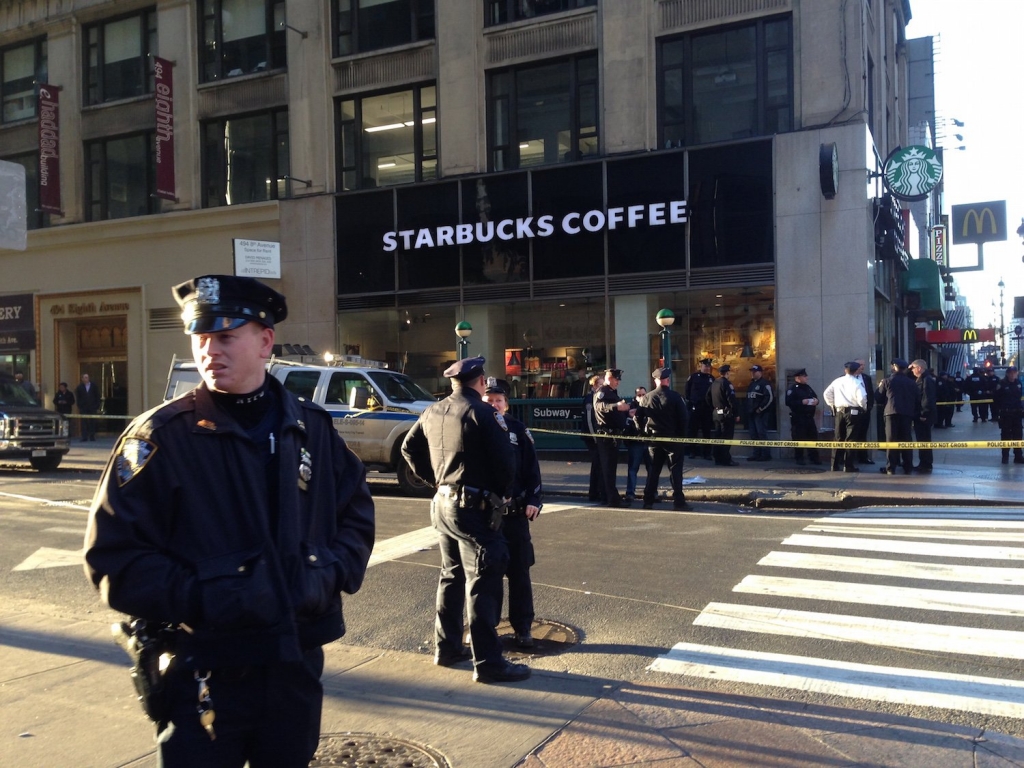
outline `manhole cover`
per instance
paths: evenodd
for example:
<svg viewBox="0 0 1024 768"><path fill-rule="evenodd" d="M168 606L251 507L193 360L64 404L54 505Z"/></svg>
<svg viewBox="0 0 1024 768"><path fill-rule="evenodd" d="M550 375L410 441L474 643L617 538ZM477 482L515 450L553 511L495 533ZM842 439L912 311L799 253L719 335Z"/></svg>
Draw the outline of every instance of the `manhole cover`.
<svg viewBox="0 0 1024 768"><path fill-rule="evenodd" d="M508 620L504 618L496 628L507 658L514 659L559 655L580 642L579 633L574 629L564 624L541 618L532 623L531 631L535 644L533 648L523 649L516 646L514 642L514 633Z"/></svg>
<svg viewBox="0 0 1024 768"><path fill-rule="evenodd" d="M784 489L808 489L819 488L818 484L810 482L792 481L794 482L782 483L776 484L776 487Z"/></svg>
<svg viewBox="0 0 1024 768"><path fill-rule="evenodd" d="M814 467L789 467L770 470L774 473L781 474L798 475L819 474L827 472L828 470L824 468Z"/></svg>
<svg viewBox="0 0 1024 768"><path fill-rule="evenodd" d="M364 768L371 765L380 768L449 768L449 763L443 756L431 748L403 740L362 733L331 733L321 735L319 746L309 766L315 768L330 766L342 766L352 768Z"/></svg>

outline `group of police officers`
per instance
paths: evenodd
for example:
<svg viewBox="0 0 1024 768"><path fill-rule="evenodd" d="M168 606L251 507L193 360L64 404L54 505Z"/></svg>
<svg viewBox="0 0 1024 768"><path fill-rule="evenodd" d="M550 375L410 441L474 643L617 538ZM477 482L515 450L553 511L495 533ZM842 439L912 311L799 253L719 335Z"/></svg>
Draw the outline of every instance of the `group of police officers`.
<svg viewBox="0 0 1024 768"><path fill-rule="evenodd" d="M135 650L155 637L170 664L159 669L137 667L137 676L160 677L145 693L146 712L156 723L161 766L306 766L319 741L324 644L344 635L341 593L355 593L362 583L374 541L375 513L362 462L345 446L324 409L294 395L265 371L277 324L288 316L285 297L252 278L207 274L173 288L202 381L196 389L134 419L117 443L91 508L85 546L86 574L110 607L141 620L128 626ZM401 453L414 472L436 489L430 509L441 552L435 623L435 664L448 667L472 660L474 680L488 684L528 679L530 667L507 660L498 633L505 576L509 582L509 615L516 647L531 649L534 613L529 571L535 560L528 524L540 514L542 486L534 439L522 423L508 416L508 383L485 375L483 357L460 360L445 371L453 394L427 408L405 438ZM681 485L688 436L731 440L740 414L728 364L715 379L706 358L685 384L685 398L671 388L671 368L654 369L652 389L630 403L617 393L623 371L613 367L589 380L591 392L584 396L586 436L595 457L591 496L615 508L627 504L615 488L619 442L630 435L648 445L650 464L642 502L648 510L658 501L659 475L668 464L674 509L688 509ZM1021 440L1021 384L1013 366L995 386L969 378L974 419L988 420L988 409L975 401L990 393L1005 439ZM795 440L814 440L817 397L801 368L786 393ZM748 393L751 435L764 438L775 393L755 364ZM724 466L735 466L728 446L700 443L700 453ZM769 450L760 447L748 460L768 460ZM813 463L821 463L813 447L806 452ZM463 644L466 616L471 645ZM1021 450L1015 449L1015 463L1024 463Z"/></svg>

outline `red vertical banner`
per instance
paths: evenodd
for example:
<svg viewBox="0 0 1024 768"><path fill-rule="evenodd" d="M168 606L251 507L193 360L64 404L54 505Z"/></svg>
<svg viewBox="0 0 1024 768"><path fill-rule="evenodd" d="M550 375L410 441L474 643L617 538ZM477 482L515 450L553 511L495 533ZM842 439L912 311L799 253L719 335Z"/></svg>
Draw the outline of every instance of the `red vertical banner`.
<svg viewBox="0 0 1024 768"><path fill-rule="evenodd" d="M40 84L39 89L38 104L39 118L38 122L39 144L39 203L42 211L63 216L60 183L59 89L47 84Z"/></svg>
<svg viewBox="0 0 1024 768"><path fill-rule="evenodd" d="M176 201L176 190L174 156L173 80L173 63L164 59L154 57L156 133L155 138L156 197Z"/></svg>

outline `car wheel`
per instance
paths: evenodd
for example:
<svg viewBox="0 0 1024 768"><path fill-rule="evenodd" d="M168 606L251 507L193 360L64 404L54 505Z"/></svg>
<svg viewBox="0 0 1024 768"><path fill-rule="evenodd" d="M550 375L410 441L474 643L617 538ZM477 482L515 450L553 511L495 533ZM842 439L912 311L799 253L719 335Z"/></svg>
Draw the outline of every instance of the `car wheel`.
<svg viewBox="0 0 1024 768"><path fill-rule="evenodd" d="M396 468L396 472L399 486L403 493L408 495L425 497L433 494L433 488L416 475L413 472L404 458L400 458Z"/></svg>
<svg viewBox="0 0 1024 768"><path fill-rule="evenodd" d="M49 454L44 457L30 457L30 463L33 469L43 472L56 470L60 464L63 457L59 454Z"/></svg>

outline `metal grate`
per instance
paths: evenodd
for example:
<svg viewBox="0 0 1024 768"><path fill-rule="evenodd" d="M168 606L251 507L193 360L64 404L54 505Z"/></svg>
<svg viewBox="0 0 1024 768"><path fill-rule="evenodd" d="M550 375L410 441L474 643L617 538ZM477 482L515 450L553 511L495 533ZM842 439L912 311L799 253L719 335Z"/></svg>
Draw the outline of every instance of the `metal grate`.
<svg viewBox="0 0 1024 768"><path fill-rule="evenodd" d="M767 285L774 283L775 273L775 264L769 264L703 269L694 269L690 271L690 287L713 287L731 285L737 285L746 286L762 284Z"/></svg>
<svg viewBox="0 0 1024 768"><path fill-rule="evenodd" d="M149 321L148 323L150 331L174 330L181 332L182 328L181 309L176 307L169 307L167 308L155 308L149 310Z"/></svg>

